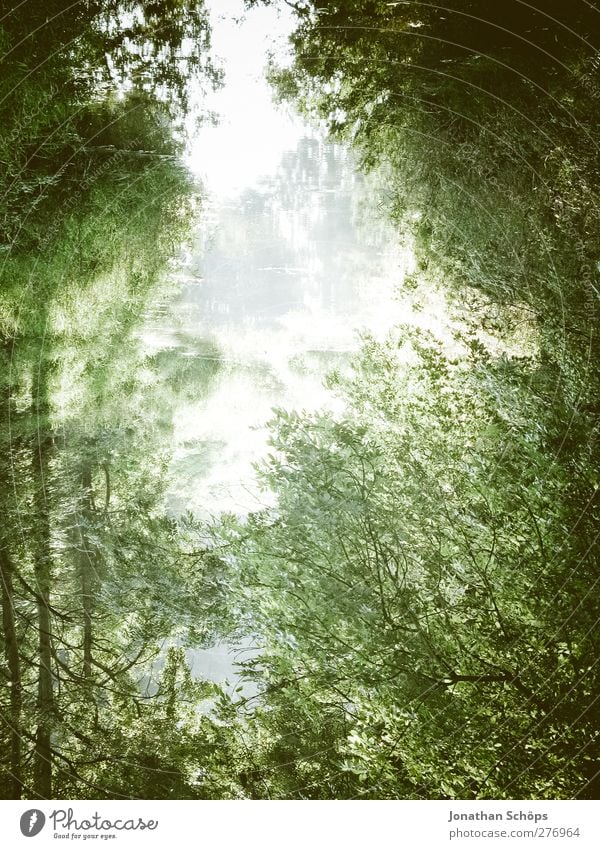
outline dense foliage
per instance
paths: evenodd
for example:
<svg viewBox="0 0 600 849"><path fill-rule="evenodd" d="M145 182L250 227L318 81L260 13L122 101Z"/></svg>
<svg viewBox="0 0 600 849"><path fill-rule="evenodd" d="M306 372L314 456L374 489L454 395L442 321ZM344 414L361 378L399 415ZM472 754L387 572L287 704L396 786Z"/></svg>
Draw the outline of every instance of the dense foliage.
<svg viewBox="0 0 600 849"><path fill-rule="evenodd" d="M232 569L246 629L254 629L264 650L245 670L262 694L239 703L239 730L222 743L243 765L235 792L252 796L336 798L594 797L598 789L598 632L595 600L598 582L598 261L600 257L597 126L599 11L594 3L449 1L440 4L298 0L291 67L270 70L278 93L355 145L365 167L378 169L400 234L417 251L418 269L405 286L442 285L461 306L467 330L456 347L405 333L383 346L368 341L350 379L341 380L347 413L338 418L279 413L273 425L273 455L262 474L278 497L277 510L223 525L223 542L234 550ZM214 765L216 793L224 768Z"/></svg>
<svg viewBox="0 0 600 849"><path fill-rule="evenodd" d="M598 638L593 589L597 581L597 508L591 505L598 485L583 424L573 400L559 396L535 360L491 359L473 341L451 360L436 342L407 330L384 345L367 341L350 378L337 378L347 406L341 417L279 413L274 423L273 454L263 471L265 483L279 495L277 509L225 527L223 541L236 549L236 599L265 649L246 669L262 689L261 706L240 723L255 764L250 793L297 797L435 798L566 797L580 793L593 778L597 761ZM571 446L563 456L556 455L553 442L565 419L574 421Z"/></svg>
<svg viewBox="0 0 600 849"><path fill-rule="evenodd" d="M0 212L3 223L0 250L0 599L1 603L0 794L4 797L82 797L147 795L186 796L195 772L181 767L185 737L173 728L186 715L185 692L204 699L202 685L190 682L183 651L175 647L182 638L202 645L209 638L212 576L202 577L195 560L181 557L182 536L163 503L175 395L202 391L202 382L190 388L190 377L144 350L138 327L154 297L169 297L168 274L188 233L198 198L189 176L177 160L182 144L174 139L172 117L185 109L184 87L197 67L203 86L215 80L207 53L208 27L202 4L27 3L1 10L0 37L2 51Z"/></svg>
<svg viewBox="0 0 600 849"><path fill-rule="evenodd" d="M281 96L298 99L303 108L327 121L333 132L355 141L367 165L383 164L388 170L392 200L399 223L414 232L422 264L430 264L450 282L470 285L502 303L516 303L532 312L548 334L559 333L563 343L598 345L589 318L597 319L598 297L599 223L594 191L598 181L597 104L600 87L597 64L600 18L596 4L581 1L569 5L549 0L529 4L515 0L500 4L483 0L453 0L441 4L369 2L350 3L308 2L299 4L299 25L292 38L295 59L292 68L272 72Z"/></svg>
<svg viewBox="0 0 600 849"><path fill-rule="evenodd" d="M342 400L339 414L275 412L271 453L259 472L276 505L245 518L228 514L210 526L168 516L165 503L166 472L175 396L205 392L219 366L182 373L169 351L148 355L137 331L154 292L166 297L168 272L188 229L196 199L173 131L187 107L186 78L195 69L203 86L218 78L208 56L208 26L200 2L91 2L72 6L58 0L4 8L0 17L1 110L0 467L0 647L0 794L8 797L313 798L594 798L599 788L598 477L598 311L600 255L597 122L600 16L596 2L447 0L441 3L307 0L294 1L293 65L269 72L278 93L357 148L364 168L376 172L400 238L415 250L418 268L403 284L414 293L442 287L459 319L447 339L402 326L383 343L367 336L350 369L330 375L330 387ZM183 647L209 644L214 637L255 645L236 693L191 677Z"/></svg>

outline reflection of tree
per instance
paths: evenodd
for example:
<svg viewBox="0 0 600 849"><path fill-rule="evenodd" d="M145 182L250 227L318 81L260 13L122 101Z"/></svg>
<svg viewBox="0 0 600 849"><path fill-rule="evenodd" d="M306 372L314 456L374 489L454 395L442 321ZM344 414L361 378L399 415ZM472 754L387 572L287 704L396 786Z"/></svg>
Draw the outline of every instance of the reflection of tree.
<svg viewBox="0 0 600 849"><path fill-rule="evenodd" d="M219 77L212 65L210 53L210 28L202 0L143 2L136 0L89 0L75 5L67 0L49 0L43 3L1 4L2 35L8 45L7 53L10 70L19 81L42 68L41 74L62 73L70 95L80 96L90 84L114 87L116 83L159 94L173 105L186 106L190 78L194 76L204 84Z"/></svg>
<svg viewBox="0 0 600 849"><path fill-rule="evenodd" d="M172 649L152 695L138 685L160 643L177 628L182 639L203 644L218 600L218 563L201 566L199 558L181 558L182 540L176 523L166 516L164 501L174 400L203 392L218 369L218 355L209 367L165 352L149 357L143 350L136 331L149 301L161 290L168 266L187 234L195 200L188 176L178 163L167 110L144 84L122 98L90 93L99 46L99 7L78 4L73 17L58 15L40 36L19 47L19 61L7 66L1 147L7 163L0 206L5 225L0 298L0 441L0 506L4 520L0 534L1 675L8 686L0 691L1 795L12 797L155 795L156 769L170 776L162 792L189 793L190 774L181 768L182 742L168 729L180 723L179 695L202 698L203 688L189 681L182 653ZM190 28L193 19L177 19L184 7L177 6L146 69L158 87L180 85L168 51L178 45L176 27ZM69 65L49 59L40 73L22 74L23 67L80 34ZM25 3L23 20L2 19L2 45L17 39L19 27L32 26L41 7ZM115 70L135 78L139 58L120 56L116 30L111 34ZM11 101L11 85L17 89L24 104ZM139 30L126 38L151 36Z"/></svg>
<svg viewBox="0 0 600 849"><path fill-rule="evenodd" d="M591 313L597 323L595 268L600 251L598 206L590 201L598 178L596 135L598 83L596 66L600 32L597 4L579 2L568 8L559 0L531 3L485 0L454 0L446 4L359 2L352 4L308 1L297 5L293 66L271 74L281 94L327 122L337 138L351 139L366 166L384 166L396 218L413 237L423 266L463 287L465 283L499 303L524 305L544 329L545 343L551 349L564 334L577 359L589 338ZM599 334L593 332L595 351Z"/></svg>
<svg viewBox="0 0 600 849"><path fill-rule="evenodd" d="M369 229L367 221L356 222L354 206L358 181L342 148L309 138L302 138L295 149L284 154L276 176L258 187L244 192L236 205L228 205L221 210L221 218L202 265L203 284L198 294L201 309L211 312L211 320L226 323L237 320L273 325L282 314L301 305L307 293L326 309L343 313L359 306L359 287L378 270L381 242L365 242Z"/></svg>

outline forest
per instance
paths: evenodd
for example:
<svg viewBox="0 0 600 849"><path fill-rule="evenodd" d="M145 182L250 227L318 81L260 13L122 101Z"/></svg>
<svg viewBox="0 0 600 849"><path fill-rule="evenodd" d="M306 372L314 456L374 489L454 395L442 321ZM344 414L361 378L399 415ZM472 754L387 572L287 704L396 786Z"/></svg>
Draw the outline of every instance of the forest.
<svg viewBox="0 0 600 849"><path fill-rule="evenodd" d="M596 799L600 791L599 473L600 141L600 6L593 0L442 0L438 3L371 0L246 0L246 8L283 5L294 14L290 65L268 64L274 98L352 149L362 171L370 176L399 241L414 250L415 268L400 284L418 312L423 293L440 292L453 318L451 339L403 323L382 340L366 333L348 368L332 368L326 380L339 412L274 409L269 453L256 472L273 505L244 516L228 511L211 520L168 509L170 449L177 398L204 396L219 373L220 359L182 362L144 349L140 332L145 316L176 295L176 271L205 200L183 161L191 114L190 84L205 94L223 82L203 0L104 0L0 4L0 217L0 797L7 799ZM220 641L258 647L239 667L242 684L234 690L191 674L185 651Z"/></svg>

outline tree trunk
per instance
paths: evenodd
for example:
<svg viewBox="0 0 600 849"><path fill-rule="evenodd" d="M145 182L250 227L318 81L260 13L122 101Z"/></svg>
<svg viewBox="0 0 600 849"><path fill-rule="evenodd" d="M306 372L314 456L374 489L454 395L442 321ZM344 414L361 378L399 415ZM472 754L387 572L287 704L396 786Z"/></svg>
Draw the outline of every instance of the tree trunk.
<svg viewBox="0 0 600 849"><path fill-rule="evenodd" d="M49 457L52 445L48 419L48 401L47 368L42 350L40 350L34 384L34 414L37 420L37 433L33 440L32 451L32 469L35 527L34 573L37 594L38 660L37 729L36 733L34 767L36 792L43 798L52 798L51 735L55 711L54 706L51 641L52 637L52 621L50 607L52 553L51 546L49 492Z"/></svg>
<svg viewBox="0 0 600 849"><path fill-rule="evenodd" d="M17 634L15 624L13 574L14 568L7 548L0 538L0 583L2 614L2 624L6 659L9 676L10 690L10 713L9 717L10 739L10 798L17 799L21 798L23 787L21 757L22 687L21 668Z"/></svg>
<svg viewBox="0 0 600 849"><path fill-rule="evenodd" d="M0 587L2 626L5 658L8 672L10 691L10 700L9 715L4 719L9 729L9 798L20 799L23 791L22 754L22 734L23 686L19 645L15 616L15 602L14 583L15 567L11 557L9 541L11 514L3 498L0 502L0 513L2 517L2 528L0 528ZM0 397L0 426L4 434L10 432L4 425L10 420L11 400L10 382L3 385ZM9 469L3 465L0 476L0 485L8 491ZM12 353L12 346L5 340L3 347L2 365L10 360ZM2 455L5 456L5 446L2 445Z"/></svg>
<svg viewBox="0 0 600 849"><path fill-rule="evenodd" d="M79 573L83 612L83 676L87 684L91 681L92 673L93 614L95 583L95 574L96 560L94 546L89 543L85 529L91 527L94 513L93 506L91 471L89 463L84 464L81 481L83 490L81 511L78 520L79 548L80 553L79 562Z"/></svg>

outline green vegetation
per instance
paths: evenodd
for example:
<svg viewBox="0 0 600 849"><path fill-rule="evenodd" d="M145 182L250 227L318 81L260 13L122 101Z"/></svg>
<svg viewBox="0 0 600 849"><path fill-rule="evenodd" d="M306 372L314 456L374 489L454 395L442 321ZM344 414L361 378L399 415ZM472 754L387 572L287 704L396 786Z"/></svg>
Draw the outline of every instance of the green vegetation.
<svg viewBox="0 0 600 849"><path fill-rule="evenodd" d="M246 629L256 631L263 650L245 669L262 694L238 705L239 733L223 732L226 756L242 764L232 795L308 798L592 798L598 793L598 632L596 606L598 576L598 278L599 244L597 123L599 12L596 5L449 0L442 4L299 0L292 68L270 70L278 94L328 126L335 137L353 142L366 168L380 169L399 233L417 252L418 268L406 287L443 286L458 305L465 329L450 347L406 329L382 347L368 340L349 380L338 382L347 407L339 418L278 413L273 425L273 454L262 473L278 497L276 510L223 526L222 541L236 551L232 574ZM215 764L215 794L222 792L223 765Z"/></svg>
<svg viewBox="0 0 600 849"><path fill-rule="evenodd" d="M2 627L0 796L12 798L153 796L165 774L163 795L186 796L194 774L179 767L184 741L174 728L185 720L184 692L205 695L202 685L191 683L177 639L203 644L210 636L210 580L198 593L199 576L180 554L182 537L164 502L174 392L196 392L187 378L146 352L137 330L152 299L168 297L168 272L188 234L198 200L194 186L178 160L183 143L175 141L174 122L184 117L186 76L196 67L205 86L216 79L206 54L209 29L200 4L146 4L82 4L25 4L2 15L0 35L3 53L0 215L2 219L0 310L0 502L3 519L0 541ZM149 679L149 664L158 658L163 671Z"/></svg>
<svg viewBox="0 0 600 849"><path fill-rule="evenodd" d="M243 792L298 798L537 798L575 796L594 775L597 761L597 636L593 589L597 576L597 513L580 508L597 490L585 429L575 405L559 398L538 364L486 356L475 341L451 360L433 340L407 330L383 346L369 341L354 365L353 377L340 382L347 409L340 418L279 413L274 423L273 454L264 471L265 482L278 493L278 509L224 529L223 543L236 549L235 599L242 604L247 628L255 627L265 650L246 670L262 689L259 709L250 712L239 728L251 756L252 780ZM558 456L552 445L565 420L573 420L570 448Z"/></svg>
<svg viewBox="0 0 600 849"><path fill-rule="evenodd" d="M595 798L599 790L598 475L598 314L600 251L597 123L600 11L594 2L449 0L443 3L297 0L293 67L270 70L277 93L356 147L364 168L379 172L398 235L416 250L417 270L404 284L415 292L442 286L461 324L451 341L401 326L383 344L367 337L349 373L332 373L329 386L344 402L338 415L275 412L270 453L259 474L277 505L243 519L229 514L210 526L167 515L165 493L174 397L206 392L219 367L194 364L184 375L169 351L147 355L137 333L148 303L168 290L168 271L188 231L197 198L179 159L188 71L199 71L204 86L218 79L209 58L207 21L200 3L86 3L72 8L60 0L0 17L0 41L5 67L1 83L0 408L0 605L0 795L11 798ZM207 645L215 638L253 640L259 651L241 665L244 685L234 695L190 675L183 647Z"/></svg>

